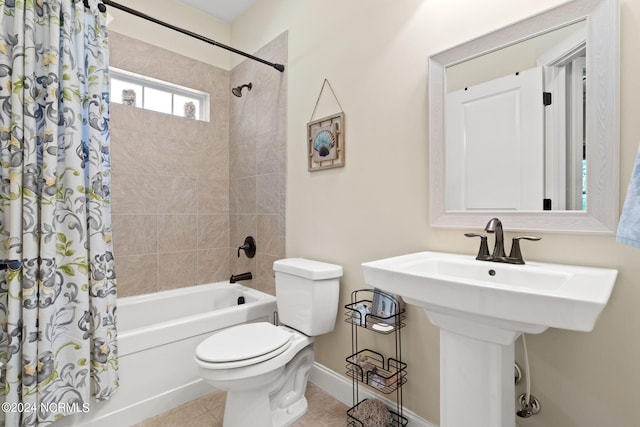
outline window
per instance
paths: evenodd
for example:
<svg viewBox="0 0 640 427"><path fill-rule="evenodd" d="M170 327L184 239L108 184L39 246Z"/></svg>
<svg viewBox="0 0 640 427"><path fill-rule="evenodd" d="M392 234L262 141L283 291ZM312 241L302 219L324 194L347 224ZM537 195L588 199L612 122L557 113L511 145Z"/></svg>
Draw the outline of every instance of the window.
<svg viewBox="0 0 640 427"><path fill-rule="evenodd" d="M111 87L111 101L117 103L133 106L159 112L202 121L209 121L209 94L149 77L116 68L110 67Z"/></svg>

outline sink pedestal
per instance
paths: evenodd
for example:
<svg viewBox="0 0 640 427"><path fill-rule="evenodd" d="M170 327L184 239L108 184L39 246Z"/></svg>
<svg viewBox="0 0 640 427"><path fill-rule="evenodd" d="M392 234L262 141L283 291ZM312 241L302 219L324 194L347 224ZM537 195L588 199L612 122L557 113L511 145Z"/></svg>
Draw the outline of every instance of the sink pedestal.
<svg viewBox="0 0 640 427"><path fill-rule="evenodd" d="M440 329L440 382L441 386L440 405L441 427L471 426L478 427L515 427L515 418L514 351L514 345L501 345L477 340Z"/></svg>
<svg viewBox="0 0 640 427"><path fill-rule="evenodd" d="M472 318L466 319L459 314L455 316L425 309L431 322L440 327L440 405L441 427L473 426L478 427L516 427L516 421L514 371L514 343L521 332L511 331L496 326L479 323Z"/></svg>

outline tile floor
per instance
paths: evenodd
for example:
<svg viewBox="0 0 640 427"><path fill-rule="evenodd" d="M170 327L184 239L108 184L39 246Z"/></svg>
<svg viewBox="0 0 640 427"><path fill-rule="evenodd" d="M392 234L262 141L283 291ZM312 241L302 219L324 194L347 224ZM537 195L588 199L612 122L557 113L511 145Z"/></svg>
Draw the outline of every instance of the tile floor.
<svg viewBox="0 0 640 427"><path fill-rule="evenodd" d="M222 392L215 392L137 424L133 427L222 427L225 398L226 394ZM328 427L345 426L347 422L346 411L348 407L327 394L323 390L309 382L305 393L308 401L308 409L306 414L291 427Z"/></svg>

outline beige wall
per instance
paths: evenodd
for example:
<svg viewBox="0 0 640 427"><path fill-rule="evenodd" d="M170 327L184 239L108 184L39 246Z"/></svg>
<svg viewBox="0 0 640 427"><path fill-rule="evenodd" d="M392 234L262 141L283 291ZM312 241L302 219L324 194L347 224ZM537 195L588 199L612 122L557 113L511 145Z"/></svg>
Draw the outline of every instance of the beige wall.
<svg viewBox="0 0 640 427"><path fill-rule="evenodd" d="M563 2L559 0L531 1L495 0L407 0L391 2L382 0L261 0L231 26L231 39L235 47L253 51L285 30L289 30L287 183L286 256L302 256L338 263L344 266L340 304L347 302L350 291L364 286L360 262L423 249L474 254L477 245L462 236L466 230L442 230L429 227L428 206L426 58L434 53ZM541 402L543 411L533 418L518 421L522 427L630 427L638 425L637 390L640 385L640 343L640 321L639 250L616 244L612 236L599 237L563 234L545 234L542 241L522 248L528 258L545 261L614 267L621 270L614 294L593 332L582 333L553 330L527 338L533 378L532 390ZM404 395L406 407L436 424L439 420L439 335L420 310L409 308L408 327L403 330L403 355L408 365L409 378ZM640 38L640 3L634 0L621 0L622 47L621 104L621 189L626 189L639 140L640 88L640 57L634 42ZM346 168L312 173L307 172L306 127L324 77L330 81L346 114ZM316 360L339 373L344 372L344 358L350 351L349 325L339 321L333 333L318 340Z"/></svg>

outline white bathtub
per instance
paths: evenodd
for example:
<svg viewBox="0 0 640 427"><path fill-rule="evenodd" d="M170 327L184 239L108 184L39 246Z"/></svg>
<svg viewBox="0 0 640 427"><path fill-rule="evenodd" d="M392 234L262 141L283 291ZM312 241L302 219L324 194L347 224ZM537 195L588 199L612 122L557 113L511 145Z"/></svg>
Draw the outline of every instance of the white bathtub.
<svg viewBox="0 0 640 427"><path fill-rule="evenodd" d="M237 324L258 321L272 321L276 306L275 297L237 284L220 282L138 296L119 298L117 313L120 387L112 398L105 402L92 401L89 413L67 416L52 425L56 427L75 426L128 426L188 402L214 390L200 379L193 357L197 345L214 331ZM243 297L246 303L238 305L238 297Z"/></svg>

